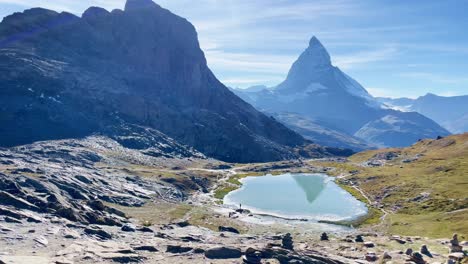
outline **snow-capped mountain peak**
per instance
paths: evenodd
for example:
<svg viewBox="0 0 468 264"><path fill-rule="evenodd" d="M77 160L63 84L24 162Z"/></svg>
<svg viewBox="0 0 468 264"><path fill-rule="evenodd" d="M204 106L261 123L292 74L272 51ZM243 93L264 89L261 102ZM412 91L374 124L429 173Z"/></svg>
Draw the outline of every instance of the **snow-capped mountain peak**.
<svg viewBox="0 0 468 264"><path fill-rule="evenodd" d="M306 59L311 63L314 65L319 66L331 66L331 61L329 53L319 40L314 36L313 36L309 42L309 45L304 54L304 59Z"/></svg>
<svg viewBox="0 0 468 264"><path fill-rule="evenodd" d="M314 35L309 41L309 45L294 63L291 68L285 81L276 87L276 91L283 97L287 97L289 102L293 98L303 98L305 93L312 96L322 95L325 93L344 93L354 97L358 97L364 99L369 106L376 108L381 108L382 104L378 102L356 81L341 71L339 68L332 65L330 56L327 50ZM312 92L310 88L311 85L315 86L320 85L321 89L316 89Z"/></svg>
<svg viewBox="0 0 468 264"><path fill-rule="evenodd" d="M309 45L306 50L302 53L298 59L292 66L288 74L288 79L300 78L304 75L308 75L315 72L319 72L325 68L325 69L333 66L331 64L331 59L329 53L319 40L315 36L309 41Z"/></svg>

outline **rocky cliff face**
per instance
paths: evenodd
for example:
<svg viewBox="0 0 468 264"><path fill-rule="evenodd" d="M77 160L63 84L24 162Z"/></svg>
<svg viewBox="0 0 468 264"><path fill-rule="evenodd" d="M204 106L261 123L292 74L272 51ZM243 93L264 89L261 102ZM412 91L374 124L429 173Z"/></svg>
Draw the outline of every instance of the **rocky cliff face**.
<svg viewBox="0 0 468 264"><path fill-rule="evenodd" d="M374 98L356 81L336 67L332 65L329 53L317 38L313 37L305 50L293 64L286 79L276 87L255 91L235 91L243 98L265 112L276 113L284 116L285 112L293 112L303 119L315 120L317 124L335 132L347 134L348 138L337 139L341 143L353 148L357 147L349 142L354 141L353 136L360 138L371 145L382 146L403 146L410 145L420 138L432 138L450 133L433 121L417 113L411 114L385 109L379 101ZM299 121L288 118L284 123L305 136L324 133L312 127L296 129ZM327 145L327 141L320 137L315 137L317 143ZM394 120L390 123L381 121ZM385 119L389 116L393 117Z"/></svg>
<svg viewBox="0 0 468 264"><path fill-rule="evenodd" d="M39 8L32 9L6 17L0 25L0 146L12 146L40 140L81 137L97 132L115 136L115 130L110 128L125 126L129 124L156 129L182 143L191 146L205 154L222 160L243 162L276 160L297 157L291 149L307 143L302 137L271 118L264 115L240 99L219 82L207 66L205 57L199 46L195 29L188 21L171 13L149 0L128 0L124 10L107 11L97 7L91 7L80 17L65 12L61 13Z"/></svg>

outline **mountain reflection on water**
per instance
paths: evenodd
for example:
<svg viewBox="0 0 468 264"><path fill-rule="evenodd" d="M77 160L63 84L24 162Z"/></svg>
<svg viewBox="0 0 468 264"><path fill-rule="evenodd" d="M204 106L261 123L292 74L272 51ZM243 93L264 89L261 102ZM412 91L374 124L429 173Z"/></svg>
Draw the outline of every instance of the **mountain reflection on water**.
<svg viewBox="0 0 468 264"><path fill-rule="evenodd" d="M242 180L243 184L241 188L228 194L224 199L224 204L235 206L242 204L242 207L249 209L255 213L259 213L272 215L289 218L306 218L312 220L337 220L352 219L364 215L367 211L367 207L347 192L339 187L331 178L323 174L283 174L285 175L274 176L270 175L259 177L248 177Z"/></svg>
<svg viewBox="0 0 468 264"><path fill-rule="evenodd" d="M320 177L306 177L298 175L293 175L292 177L296 182L298 185L304 192L307 198L307 201L312 204L318 197L322 192L325 187L326 182Z"/></svg>

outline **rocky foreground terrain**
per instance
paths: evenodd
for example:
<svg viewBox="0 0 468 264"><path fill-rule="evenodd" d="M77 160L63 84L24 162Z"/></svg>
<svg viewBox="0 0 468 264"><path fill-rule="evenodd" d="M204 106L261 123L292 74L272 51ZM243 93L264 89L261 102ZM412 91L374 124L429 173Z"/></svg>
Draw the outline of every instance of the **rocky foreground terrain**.
<svg viewBox="0 0 468 264"><path fill-rule="evenodd" d="M351 263L385 262L402 263L409 261L416 263L444 263L450 257L453 261L464 258L462 248L467 243L456 240L390 236L378 228L369 227L354 229L323 224L292 221L268 220L244 210L222 207L213 196L216 189L231 176L241 173L255 173L273 170L289 171L294 170L323 171L327 168L309 166L302 161L264 164L245 164L241 165L221 163L194 152L192 156L186 156L176 151L167 156L149 155L147 149L137 150L126 148L116 141L107 137L94 136L82 139L39 142L29 145L0 150L0 263L126 263L130 262L151 263Z"/></svg>

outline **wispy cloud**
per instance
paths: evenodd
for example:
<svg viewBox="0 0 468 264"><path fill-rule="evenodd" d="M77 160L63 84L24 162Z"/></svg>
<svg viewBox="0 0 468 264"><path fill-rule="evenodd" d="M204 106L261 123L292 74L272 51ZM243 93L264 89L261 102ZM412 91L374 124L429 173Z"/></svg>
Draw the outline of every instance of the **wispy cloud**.
<svg viewBox="0 0 468 264"><path fill-rule="evenodd" d="M417 79L425 80L428 81L443 84L466 84L468 87L468 77L450 76L442 75L434 73L426 72L405 72L403 73L399 73L398 76L403 77Z"/></svg>
<svg viewBox="0 0 468 264"><path fill-rule="evenodd" d="M234 53L226 52L219 50L210 50L205 53L207 57L208 63L211 66L218 69L226 69L224 70L235 69L247 73L265 73L285 75L295 58L292 56L288 56L265 54Z"/></svg>
<svg viewBox="0 0 468 264"><path fill-rule="evenodd" d="M373 87L392 87L392 89L376 88L368 88L373 93L388 96L410 96L430 90L442 93L448 89L457 93L467 93L468 81L465 73L461 70L455 71L451 69L468 69L468 39L465 33L468 20L458 6L460 2L453 0L442 1L428 0L422 4L417 1L396 2L389 5L386 1L312 0L196 0L154 0L161 6L191 21L197 29L201 46L205 53L210 67L220 79L229 85L244 86L263 83L273 85L284 79L292 63L305 48L312 34L318 36L330 52L335 65L359 77L358 81L369 84ZM66 11L79 15L89 6L100 6L110 10L117 8L123 8L126 0L0 0L0 15L12 11L11 6L17 6L19 10L39 6L59 11ZM8 11L2 12L2 5L8 5ZM410 85L414 94L407 94ZM404 68L412 71L402 73Z"/></svg>
<svg viewBox="0 0 468 264"><path fill-rule="evenodd" d="M263 76L258 76L255 78L222 78L221 80L225 85L238 88L245 88L256 85L263 85L273 83L278 83L282 81L283 79L279 77L269 76L261 77Z"/></svg>
<svg viewBox="0 0 468 264"><path fill-rule="evenodd" d="M390 47L385 49L363 51L352 54L342 55L344 56L338 56L334 57L333 62L338 66L344 69L349 69L360 65L364 65L368 66L370 63L377 62L385 61L394 58L398 53L398 49Z"/></svg>

